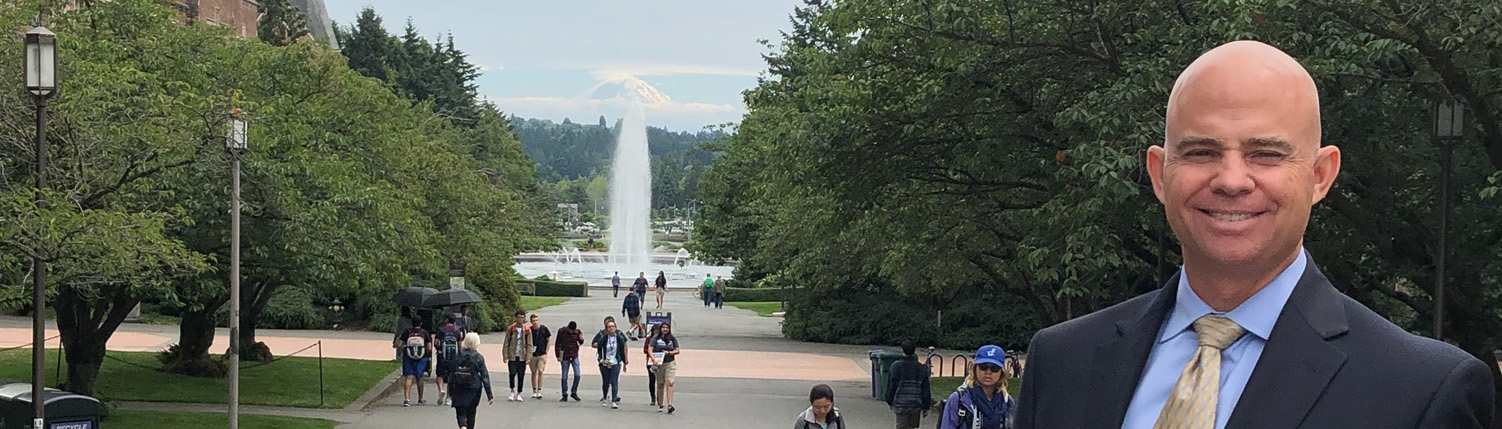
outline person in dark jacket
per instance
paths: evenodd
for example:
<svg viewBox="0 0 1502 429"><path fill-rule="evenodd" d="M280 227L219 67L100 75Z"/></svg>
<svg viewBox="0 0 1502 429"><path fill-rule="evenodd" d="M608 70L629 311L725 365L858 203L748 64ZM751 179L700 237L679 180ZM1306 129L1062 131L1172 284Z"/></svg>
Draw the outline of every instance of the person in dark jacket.
<svg viewBox="0 0 1502 429"><path fill-rule="evenodd" d="M634 341L638 338L638 333L645 338L647 332L642 325L642 301L636 296L630 294L623 300L622 315L629 318L630 324L627 332L630 339Z"/></svg>
<svg viewBox="0 0 1502 429"><path fill-rule="evenodd" d="M559 402L565 402L571 397L576 402L581 401L578 395L578 388L580 377L579 349L583 342L582 333L577 327L576 322L570 321L566 327L559 330L555 344L555 352L562 368L562 397ZM570 389L569 380L570 368L572 368L573 378L572 389Z"/></svg>
<svg viewBox="0 0 1502 429"><path fill-rule="evenodd" d="M834 407L834 395L831 387L825 384L820 384L813 387L810 394L810 407L800 414L795 422L793 429L847 429L838 409Z"/></svg>
<svg viewBox="0 0 1502 429"><path fill-rule="evenodd" d="M482 387L488 402L493 404L494 399L489 374L483 356L477 351L480 344L479 335L466 335L463 341L460 356L456 361L456 367L465 366L472 368L474 381L468 385L456 384L455 374L450 373L448 383L452 397L452 406L455 410L458 426L461 429L477 428L476 415Z"/></svg>
<svg viewBox="0 0 1502 429"><path fill-rule="evenodd" d="M915 345L910 342L901 345L905 357L891 364L884 399L896 416L896 429L915 429L919 427L921 419L933 405L928 367L919 363L915 354Z"/></svg>
<svg viewBox="0 0 1502 429"><path fill-rule="evenodd" d="M640 301L644 303L645 301L645 295L647 291L649 283L645 276L645 272L639 272L639 276L633 283L632 290L637 294Z"/></svg>

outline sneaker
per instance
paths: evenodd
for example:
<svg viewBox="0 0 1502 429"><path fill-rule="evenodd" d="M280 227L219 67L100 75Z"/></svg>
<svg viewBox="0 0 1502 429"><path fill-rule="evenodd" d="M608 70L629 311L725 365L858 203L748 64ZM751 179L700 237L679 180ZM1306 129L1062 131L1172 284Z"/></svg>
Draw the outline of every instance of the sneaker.
<svg viewBox="0 0 1502 429"><path fill-rule="evenodd" d="M410 407L411 405L411 404L410 400L404 400L402 407Z"/></svg>
<svg viewBox="0 0 1502 429"><path fill-rule="evenodd" d="M419 406L426 405L427 403L425 399L419 399L418 404Z"/></svg>
<svg viewBox="0 0 1502 429"><path fill-rule="evenodd" d="M572 394L570 397L575 401L577 402L582 401L578 395L576 394Z"/></svg>
<svg viewBox="0 0 1502 429"><path fill-rule="evenodd" d="M524 399L519 391L516 395L516 397L515 402L522 402L525 400Z"/></svg>
<svg viewBox="0 0 1502 429"><path fill-rule="evenodd" d="M613 409L618 409L619 407L619 406L618 402L613 402L610 404L610 408Z"/></svg>
<svg viewBox="0 0 1502 429"><path fill-rule="evenodd" d="M559 402L568 402L569 398L566 396L562 398L561 398Z"/></svg>
<svg viewBox="0 0 1502 429"><path fill-rule="evenodd" d="M610 402L606 401L602 401L601 404L602 407L608 407L612 404Z"/></svg>
<svg viewBox="0 0 1502 429"><path fill-rule="evenodd" d="M515 402L517 399L517 394L513 392L509 393L508 394L507 402Z"/></svg>
<svg viewBox="0 0 1502 429"><path fill-rule="evenodd" d="M670 405L667 409L667 414L673 414L675 410L675 408L674 407Z"/></svg>
<svg viewBox="0 0 1502 429"><path fill-rule="evenodd" d="M657 412L661 413L664 412L664 408L662 406L658 406L657 411Z"/></svg>

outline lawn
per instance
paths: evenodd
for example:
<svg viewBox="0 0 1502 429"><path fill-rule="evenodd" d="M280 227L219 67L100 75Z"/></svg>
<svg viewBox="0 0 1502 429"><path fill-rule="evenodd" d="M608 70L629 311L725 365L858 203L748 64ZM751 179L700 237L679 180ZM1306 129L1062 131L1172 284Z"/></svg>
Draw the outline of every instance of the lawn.
<svg viewBox="0 0 1502 429"><path fill-rule="evenodd" d="M759 315L765 317L770 317L773 313L782 311L780 302L772 301L774 302L724 302L725 305L753 311Z"/></svg>
<svg viewBox="0 0 1502 429"><path fill-rule="evenodd" d="M199 428L227 427L228 421L226 414L216 413L170 412L149 412L116 410L111 413L108 421L101 425L113 429ZM333 429L337 423L328 420L273 416L246 415L241 414L238 426L243 429Z"/></svg>
<svg viewBox="0 0 1502 429"><path fill-rule="evenodd" d="M227 403L227 379L207 379L167 373L155 370L161 366L155 353L110 351L101 368L95 387L96 396L102 400L201 403ZM240 390L241 404L320 408L319 363L317 358L291 357L262 366L247 362L242 364ZM326 358L323 362L324 380L324 399L321 408L343 408L370 389L397 367L395 363L389 362ZM30 349L0 352L0 379L30 380ZM57 386L57 350L47 350L48 386Z"/></svg>
<svg viewBox="0 0 1502 429"><path fill-rule="evenodd" d="M930 380L930 389L935 405L941 401L947 399L950 394L954 392L963 380L963 377L932 377ZM1021 379L1017 378L1011 378L1008 382L1008 392L1015 398L1018 396L1021 384Z"/></svg>
<svg viewBox="0 0 1502 429"><path fill-rule="evenodd" d="M532 296L520 296L519 303L523 311L530 312L543 308L563 304L571 299L568 297Z"/></svg>

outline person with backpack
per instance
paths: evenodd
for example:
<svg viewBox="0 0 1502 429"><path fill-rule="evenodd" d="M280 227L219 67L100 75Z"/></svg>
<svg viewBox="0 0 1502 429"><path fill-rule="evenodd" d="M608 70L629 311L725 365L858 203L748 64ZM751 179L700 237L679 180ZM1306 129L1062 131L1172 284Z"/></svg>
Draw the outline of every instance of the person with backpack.
<svg viewBox="0 0 1502 429"><path fill-rule="evenodd" d="M702 296L705 308L709 308L712 303L712 298L714 281L711 274L707 273L702 286Z"/></svg>
<svg viewBox="0 0 1502 429"><path fill-rule="evenodd" d="M889 376L884 395L884 399L896 416L896 429L915 429L919 427L922 418L933 405L930 382L930 368L918 362L915 352L916 348L912 342L902 344L903 358L892 363L888 372Z"/></svg>
<svg viewBox="0 0 1502 429"><path fill-rule="evenodd" d="M414 321L414 325L409 328L403 333L402 360L402 374L405 379L404 390L404 407L411 406L410 393L415 382L419 398L418 405L426 405L423 379L429 369L430 359L434 351L434 346L431 341L432 337L419 321Z"/></svg>
<svg viewBox="0 0 1502 429"><path fill-rule="evenodd" d="M518 310L515 314L515 323L508 326L503 343L503 353L507 357L508 369L508 383L509 389L508 402L523 402L522 390L526 383L526 367L534 349L532 344L533 340L530 328L526 323L526 313Z"/></svg>
<svg viewBox="0 0 1502 429"><path fill-rule="evenodd" d="M447 383L452 394L452 405L455 410L458 425L460 429L477 428L476 413L482 388L489 403L493 404L494 400L490 378L484 358L477 350L480 344L479 335L466 335L463 340L460 353L456 359L453 371L449 374Z"/></svg>
<svg viewBox="0 0 1502 429"><path fill-rule="evenodd" d="M1004 363L1006 358L1004 350L995 345L986 345L979 348L975 356L975 360L960 387L946 399L939 429L1010 429L1016 426L1015 400L1007 393L1009 375Z"/></svg>
<svg viewBox="0 0 1502 429"><path fill-rule="evenodd" d="M672 414L676 411L673 402L674 384L676 376L676 357L680 352L679 344L669 323L656 324L657 333L649 342L652 352L649 356L655 365L656 378L655 385L658 401L658 412L663 412L665 402L667 414Z"/></svg>
<svg viewBox="0 0 1502 429"><path fill-rule="evenodd" d="M612 409L618 409L620 400L619 391L619 381L622 372L626 371L629 365L626 336L618 331L617 326L613 318L606 317L605 330L596 335L592 345L595 349L602 376L602 406L608 406Z"/></svg>
<svg viewBox="0 0 1502 429"><path fill-rule="evenodd" d="M467 314L468 304L460 304L456 313L452 314L455 326L461 334L461 336L469 333L469 318Z"/></svg>
<svg viewBox="0 0 1502 429"><path fill-rule="evenodd" d="M834 395L831 387L825 384L819 384L812 388L810 394L810 407L800 414L792 429L847 429L838 408L834 408Z"/></svg>
<svg viewBox="0 0 1502 429"><path fill-rule="evenodd" d="M578 328L576 322L570 321L567 326L559 330L555 348L556 356L560 362L562 373L561 402L567 402L570 397L576 401L581 401L578 395L578 388L581 375L581 369L579 361L579 349L583 342L582 333ZM572 368L573 380L571 390L569 382L570 368Z"/></svg>
<svg viewBox="0 0 1502 429"><path fill-rule="evenodd" d="M396 359L400 362L404 356L405 335L408 329L412 328L414 318L410 307L402 306L393 331L393 339L392 343Z"/></svg>
<svg viewBox="0 0 1502 429"><path fill-rule="evenodd" d="M437 369L437 376L435 380L439 393L438 405L445 405L445 399L448 393L445 389L447 375L452 372L455 362L459 355L464 334L455 324L454 315L445 316L445 324L434 335L433 341L436 345L437 353L436 359Z"/></svg>
<svg viewBox="0 0 1502 429"><path fill-rule="evenodd" d="M630 294L623 300L622 315L627 317L630 322L630 327L628 332L632 341L637 340L637 333L641 332L642 337L646 335L646 331L641 325L642 315L641 302L638 296L634 294Z"/></svg>
<svg viewBox="0 0 1502 429"><path fill-rule="evenodd" d="M667 280L663 271L659 271L659 274L654 281L656 297L656 309L662 309L665 296L667 289Z"/></svg>
<svg viewBox="0 0 1502 429"><path fill-rule="evenodd" d="M550 339L552 335L548 327L540 323L540 317L535 313L530 316L531 325L529 327L532 333L532 344L534 349L528 362L532 378L533 399L540 399L544 397L542 393L542 381L546 364L546 356Z"/></svg>

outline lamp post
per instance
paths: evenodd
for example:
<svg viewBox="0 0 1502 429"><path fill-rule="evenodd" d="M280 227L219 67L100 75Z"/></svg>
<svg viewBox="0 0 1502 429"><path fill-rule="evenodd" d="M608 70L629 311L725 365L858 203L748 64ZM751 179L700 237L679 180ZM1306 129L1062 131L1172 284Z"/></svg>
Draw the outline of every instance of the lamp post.
<svg viewBox="0 0 1502 429"><path fill-rule="evenodd" d="M1461 139L1463 135L1464 106L1458 101L1450 99L1435 103L1434 134L1435 140L1440 149L1440 201L1438 209L1440 219L1436 258L1435 279L1434 339L1442 339L1444 304L1444 296L1446 280L1446 265L1448 222L1450 216L1449 191L1452 168L1452 154L1454 147Z"/></svg>
<svg viewBox="0 0 1502 429"><path fill-rule="evenodd" d="M35 179L36 205L39 217L48 204L44 193L47 146L45 131L47 124L48 102L57 92L57 72L56 35L39 24L24 35L24 70L25 88L36 103ZM43 427L45 413L44 386L45 333L44 318L46 279L45 259L42 253L45 246L37 245L32 259L33 281L33 341L32 402L34 406L34 418L33 427Z"/></svg>
<svg viewBox="0 0 1502 429"><path fill-rule="evenodd" d="M247 150L246 122L241 119L239 109L234 107L229 116L230 128L226 141L227 150L232 160L231 241L230 285L231 305L229 314L230 334L230 344L227 356L229 363L229 429L238 429L239 368L240 320L239 314L241 305L240 284L240 174L241 155Z"/></svg>

